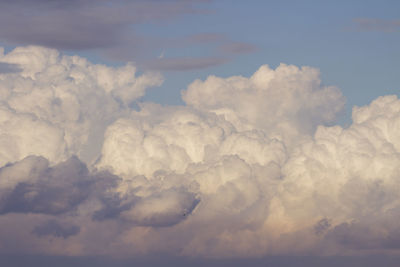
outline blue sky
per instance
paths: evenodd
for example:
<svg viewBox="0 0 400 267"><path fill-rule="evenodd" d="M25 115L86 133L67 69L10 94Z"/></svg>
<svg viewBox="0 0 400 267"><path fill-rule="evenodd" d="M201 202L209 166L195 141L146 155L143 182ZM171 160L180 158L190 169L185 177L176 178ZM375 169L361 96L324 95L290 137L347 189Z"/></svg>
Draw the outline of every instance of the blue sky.
<svg viewBox="0 0 400 267"><path fill-rule="evenodd" d="M253 44L257 48L254 52L237 56L225 64L203 70L198 70L181 73L167 73L165 83L161 88L152 90L145 99L168 103L179 103L179 91L196 78L202 79L211 74L224 77L235 75L251 75L262 63L275 67L281 63L312 66L320 69L323 84L338 86L347 98L347 115L345 121L350 117L352 105L364 105L383 94L399 94L400 74L399 59L400 25L386 30L380 29L363 29L355 20L359 18L376 19L384 21L397 20L400 7L399 1L216 1L205 5L210 11L208 14L188 15L165 25L140 25L139 29L144 32L159 34L165 36L183 36L198 33L223 33L233 40ZM211 53L216 54L203 47L184 48L165 50L166 55L170 54L178 56L192 52L201 57ZM162 99L158 95L162 95Z"/></svg>

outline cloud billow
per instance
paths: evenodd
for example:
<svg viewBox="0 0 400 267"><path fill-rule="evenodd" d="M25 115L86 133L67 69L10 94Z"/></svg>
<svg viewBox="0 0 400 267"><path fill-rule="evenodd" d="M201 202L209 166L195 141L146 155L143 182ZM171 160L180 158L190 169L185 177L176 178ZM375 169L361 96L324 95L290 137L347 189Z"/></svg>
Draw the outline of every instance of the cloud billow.
<svg viewBox="0 0 400 267"><path fill-rule="evenodd" d="M120 68L112 68L93 64L80 57L61 56L56 50L30 47L17 49L0 58L8 64L19 64L21 72L1 73L0 136L0 228L0 240L11 240L27 252L76 255L151 255L157 253L179 256L224 258L229 257L262 257L270 255L366 255L372 251L378 253L397 252L399 245L400 196L398 175L400 170L400 101L397 96L381 96L366 106L353 108L353 123L346 129L334 123L344 108L345 99L338 88L321 84L318 69L282 64L275 69L263 65L250 77L236 76L225 78L211 76L204 80L195 80L182 94L186 106L163 106L153 103L140 103L137 110L131 109L129 103L144 94L146 88L161 83L161 76L151 73L134 76L135 68L131 65ZM81 160L87 149L92 153L91 160Z"/></svg>
<svg viewBox="0 0 400 267"><path fill-rule="evenodd" d="M102 133L109 122L114 120L130 104L142 96L147 88L160 85L162 81L161 75L157 73L145 73L139 76L135 75L136 67L132 64L114 68L98 64L92 64L82 57L61 55L58 51L41 47L31 46L27 47L18 47L6 54L0 52L0 62L19 66L20 72L0 73L0 93L2 100L0 104L0 164L20 160L27 156L32 154L44 156L53 162L65 160L72 155L78 155L88 160L92 160L96 152L92 150L93 146L102 141Z"/></svg>
<svg viewBox="0 0 400 267"><path fill-rule="evenodd" d="M94 180L90 177L86 166L75 157L51 167L46 159L34 156L30 156L15 164L10 164L0 169L0 176L3 181L1 189L2 193L0 208L0 214L13 213L38 213L56 215L71 211L88 198ZM18 176L19 181L8 180Z"/></svg>

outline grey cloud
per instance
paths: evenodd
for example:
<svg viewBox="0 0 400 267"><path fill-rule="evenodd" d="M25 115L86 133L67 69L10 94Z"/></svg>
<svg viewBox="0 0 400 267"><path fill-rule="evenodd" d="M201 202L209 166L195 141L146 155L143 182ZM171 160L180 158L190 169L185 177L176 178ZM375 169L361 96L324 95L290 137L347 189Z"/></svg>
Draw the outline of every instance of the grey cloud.
<svg viewBox="0 0 400 267"><path fill-rule="evenodd" d="M138 225L142 226L163 227L172 226L179 223L187 218L193 211L199 203L200 201L194 193L188 192L182 188L172 188L172 189L161 191L163 192L152 194L151 196L141 199L135 203L131 210L121 215L131 220ZM159 205L166 206L166 209L161 210L157 207ZM167 204L171 201L176 202L172 204ZM131 217L132 213L134 217ZM155 212L152 209L154 208Z"/></svg>
<svg viewBox="0 0 400 267"><path fill-rule="evenodd" d="M386 229L386 231L381 230L379 222L371 223L373 222L358 222L354 221L349 223L345 222L340 224L336 226L326 234L326 240L332 240L336 243L341 245L348 249L362 250L367 249L400 249L400 229L396 228L392 229Z"/></svg>
<svg viewBox="0 0 400 267"><path fill-rule="evenodd" d="M352 20L355 24L357 28L357 30L364 31L375 31L392 32L400 30L400 19L388 20L384 19L368 18L356 18Z"/></svg>
<svg viewBox="0 0 400 267"><path fill-rule="evenodd" d="M320 235L324 233L330 228L331 224L330 220L326 218L324 218L317 222L317 223L314 227L314 231L316 235Z"/></svg>
<svg viewBox="0 0 400 267"><path fill-rule="evenodd" d="M33 233L40 237L45 236L50 236L61 237L65 239L71 236L77 235L80 231L80 227L79 226L62 223L59 222L55 220L48 220L47 222L34 228L35 229L31 232Z"/></svg>
<svg viewBox="0 0 400 267"><path fill-rule="evenodd" d="M28 213L26 212L49 214L60 214L71 210L87 198L90 192L90 187L93 182L89 179L87 167L74 156L67 161L50 168L43 168L37 173L38 179L33 182L29 177L26 181L18 183L12 190L5 189L6 193L3 196L0 205L0 214L13 213L11 212L22 213ZM19 169L14 165L10 165L3 168L14 168L16 173ZM36 166L31 167L33 172Z"/></svg>
<svg viewBox="0 0 400 267"><path fill-rule="evenodd" d="M334 228L329 234L334 238L336 242L348 248L357 249L367 249L378 248L382 246L382 241L379 236L374 236L371 228L367 225L363 225L353 222L351 223L343 223L334 227Z"/></svg>
<svg viewBox="0 0 400 267"><path fill-rule="evenodd" d="M132 207L133 203L133 201L122 198L119 194L107 194L107 195L100 197L101 202L103 206L102 208L94 212L92 219L96 221L101 221L111 219L117 219L120 215L121 212L128 210Z"/></svg>
<svg viewBox="0 0 400 267"><path fill-rule="evenodd" d="M188 1L172 0L166 1L152 0L146 1L142 0L126 1L122 0L112 1L105 0L97 1L74 0L70 1L50 1L46 0L34 1L21 0L17 1L3 1L0 11L0 41L15 45L37 45L52 48L67 50L89 50L115 60L124 62L128 60L138 62L152 69L180 71L206 68L222 64L228 61L225 56L231 57L235 54L255 52L254 45L232 41L228 36L218 33L201 33L186 37L171 39L152 36L142 36L135 31L135 26L141 24L150 22L154 23L163 22L180 16L184 14L202 14L210 12L197 4L211 2L203 0L192 0ZM160 51L182 47L207 46L214 48L216 53L223 53L227 55L220 57L210 56L199 59L178 59L148 60L154 57L155 51Z"/></svg>
<svg viewBox="0 0 400 267"><path fill-rule="evenodd" d="M15 73L21 72L23 70L16 64L7 63L3 62L0 62L0 74L4 74Z"/></svg>
<svg viewBox="0 0 400 267"><path fill-rule="evenodd" d="M133 34L131 26L137 23L149 21L163 21L187 13L205 12L195 7L196 3L201 1L181 1L177 0L165 1L144 1L140 0L134 1L87 1L83 0L65 1L23 1L3 1L0 11L0 35L4 41L20 44L33 44L62 49L81 49L104 48L118 45L125 41L127 36Z"/></svg>
<svg viewBox="0 0 400 267"><path fill-rule="evenodd" d="M381 210L388 204L396 200L396 196L390 193L390 190L383 180L377 179L374 181L365 181L361 178L357 177L352 177L354 178L350 180L345 184L344 184L341 190L340 196L343 203L349 209L353 210L354 214L361 216L367 216L373 212Z"/></svg>
<svg viewBox="0 0 400 267"><path fill-rule="evenodd" d="M0 255L0 264L3 266L12 267L29 266L38 267L47 266L70 267L80 266L93 267L129 267L133 266L154 267L184 266L199 267L219 267L223 266L236 267L248 266L253 267L279 266L288 267L352 267L374 267L378 266L393 267L397 267L400 260L399 256L391 255L381 255L383 254L364 256L327 256L323 257L317 256L302 256L284 255L264 257L260 258L230 259L223 258L219 259L193 258L181 257L169 257L165 255L153 255L146 257L115 258L98 256L59 256L23 254L16 254L12 255Z"/></svg>
<svg viewBox="0 0 400 267"><path fill-rule="evenodd" d="M116 177L102 173L95 175L90 175L86 166L78 158L73 157L52 167L48 167L48 161L42 157L30 156L21 161L13 164L9 164L0 169L0 178L7 183L6 179L13 180L17 179L21 172L26 172L26 166L30 161L34 161L29 166L24 178L20 181L16 183L14 187L10 186L6 186L0 187L2 194L0 201L0 214L15 213L36 213L54 215L65 213L73 210L90 196L100 194L105 190L114 186Z"/></svg>
<svg viewBox="0 0 400 267"><path fill-rule="evenodd" d="M173 188L154 193L146 197L140 197L133 195L133 194L127 197L122 197L116 193L102 198L103 208L95 212L92 218L97 221L101 221L109 219L121 219L139 226L162 227L172 226L179 223L187 218L193 211L200 201L195 194L187 191L183 188ZM163 207L162 209L158 208L161 206Z"/></svg>
<svg viewBox="0 0 400 267"><path fill-rule="evenodd" d="M30 156L19 162L7 165L0 169L0 215L11 213L30 213L50 215L59 215L73 211L86 200L91 199L99 200L102 207L94 211L92 217L93 221L118 220L141 226L162 227L174 225L186 219L192 212L199 202L195 194L188 191L184 187L164 189L150 189L154 192L147 196L136 196L134 191L124 194L112 190L122 179L106 172L90 173L85 165L76 156L49 168L49 163L44 157ZM51 221L45 225L34 229L34 233L41 235L53 234L60 236L62 231L75 232L76 228L64 227Z"/></svg>
<svg viewBox="0 0 400 267"><path fill-rule="evenodd" d="M112 22L100 18L101 14L90 15L90 10L97 9L97 4L83 8L77 5L81 1L72 1L74 4L55 5L47 1L40 1L36 5L23 1L19 1L5 5L2 9L0 22L1 22L0 32L3 40L13 43L22 44L32 44L61 49L83 49L108 47L116 44L122 33L121 26L117 21ZM23 16L24 12L30 14L29 16Z"/></svg>

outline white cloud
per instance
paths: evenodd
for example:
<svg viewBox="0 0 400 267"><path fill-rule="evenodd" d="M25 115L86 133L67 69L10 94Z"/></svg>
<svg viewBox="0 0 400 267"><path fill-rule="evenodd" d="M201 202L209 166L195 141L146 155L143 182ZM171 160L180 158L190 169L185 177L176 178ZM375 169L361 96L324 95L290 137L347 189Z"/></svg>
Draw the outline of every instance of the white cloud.
<svg viewBox="0 0 400 267"><path fill-rule="evenodd" d="M159 74L146 73L140 76L135 76L136 68L131 64L116 68L98 64L92 64L82 57L61 55L58 51L44 48L32 47L18 47L7 54L0 53L0 61L17 66L22 71L14 73L0 73L0 91L1 99L0 106L4 114L2 122L1 133L2 138L16 143L8 156L0 159L1 164L21 159L30 154L35 154L44 156L55 162L74 154L90 157L94 146L100 146L103 129L123 112L132 101L144 95L146 87L161 85L162 79ZM7 146L7 141L2 141L3 146ZM7 149L2 147L2 152Z"/></svg>
<svg viewBox="0 0 400 267"><path fill-rule="evenodd" d="M333 224L356 222L362 222L369 227L382 230L381 238L393 231L400 230L387 222L399 216L398 210L400 206L398 188L398 174L400 170L400 152L398 144L399 140L395 133L399 129L397 125L400 119L400 102L396 96L385 96L377 99L368 106L353 109L353 116L354 122L349 128L344 129L339 126L329 127L320 126L315 134L314 139L304 143L293 152L283 170L284 179L280 186L279 195L279 200L285 208L286 214L297 228L301 228L319 218L330 218ZM378 243L374 246L382 248ZM347 238L351 239L351 235Z"/></svg>
<svg viewBox="0 0 400 267"><path fill-rule="evenodd" d="M140 103L138 111L131 110L125 105L143 94L144 88L160 83L159 77L149 74L132 78L133 67L112 68L92 64L79 57L60 56L56 51L32 47L18 49L0 58L8 64L19 64L21 71L0 74L0 93L3 100L0 104L0 157L2 166L10 161L19 161L0 168L0 227L10 232L0 232L0 240L11 240L16 244L27 238L24 249L45 252L50 250L54 253L92 254L133 255L160 252L176 255L217 257L242 257L284 254L357 254L370 249L379 252L398 249L400 241L398 222L400 215L399 175L400 171L400 100L395 96L380 97L369 105L353 108L353 123L348 128L329 126L343 107L343 97L337 88L321 85L318 70L311 68L280 65L275 71L264 65L251 77L208 78L204 81L194 81L182 95L188 106L163 106L151 103ZM83 155L93 135L102 148L92 155L100 157L91 172L76 158L63 162L71 154Z"/></svg>
<svg viewBox="0 0 400 267"><path fill-rule="evenodd" d="M288 137L302 133L312 134L317 125L332 122L344 106L344 99L339 89L321 85L318 69L307 67L298 68L292 65L282 64L274 70L265 65L260 67L250 78L239 76L235 76L227 78L222 78L211 76L204 81L197 80L190 85L187 90L182 93L184 101L190 106L224 115L227 120L235 124L238 129L251 129L256 128L266 130L270 136L279 136Z"/></svg>
<svg viewBox="0 0 400 267"><path fill-rule="evenodd" d="M67 144L64 138L64 131L50 122L44 120L40 120L32 114L26 113L18 113L4 105L0 105L0 165L1 165L21 159L29 155L42 155L54 161L64 160L67 153Z"/></svg>

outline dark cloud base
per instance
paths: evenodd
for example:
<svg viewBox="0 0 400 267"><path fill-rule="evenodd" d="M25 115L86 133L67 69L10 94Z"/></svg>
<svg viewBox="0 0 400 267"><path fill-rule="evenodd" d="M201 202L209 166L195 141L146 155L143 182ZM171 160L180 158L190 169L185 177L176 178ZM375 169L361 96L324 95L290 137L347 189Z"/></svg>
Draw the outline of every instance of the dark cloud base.
<svg viewBox="0 0 400 267"><path fill-rule="evenodd" d="M278 266L287 267L334 267L338 266L345 267L373 267L377 266L394 267L399 267L400 257L392 257L384 255L377 255L361 257L346 257L340 256L323 257L301 256L276 256L258 259L199 259L177 258L159 257L132 259L115 259L100 257L77 257L55 256L31 255L20 255L15 254L11 255L0 255L0 266L16 267L29 266L33 267L46 266L69 267L110 267L147 266L156 267L160 266L167 267L171 266L214 267L226 266L233 267L239 266L260 267Z"/></svg>
<svg viewBox="0 0 400 267"><path fill-rule="evenodd" d="M3 62L0 62L0 74L5 74L21 72L21 68L16 64L12 64Z"/></svg>
<svg viewBox="0 0 400 267"><path fill-rule="evenodd" d="M77 234L80 232L80 227L75 225L64 225L60 223L55 220L50 220L45 223L46 224L40 225L34 228L33 233L40 237L45 236L51 236L60 237L64 238L64 239Z"/></svg>

